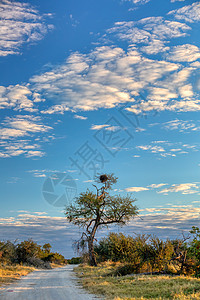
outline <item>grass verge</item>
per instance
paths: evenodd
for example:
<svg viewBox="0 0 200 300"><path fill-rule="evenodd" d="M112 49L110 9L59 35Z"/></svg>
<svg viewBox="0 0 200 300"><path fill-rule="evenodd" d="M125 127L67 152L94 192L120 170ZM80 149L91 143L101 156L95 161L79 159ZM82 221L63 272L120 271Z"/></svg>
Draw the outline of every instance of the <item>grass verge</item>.
<svg viewBox="0 0 200 300"><path fill-rule="evenodd" d="M35 270L35 268L26 266L18 265L0 265L0 286L4 284L8 284L13 282L13 281L21 278L21 276L24 276L31 272Z"/></svg>
<svg viewBox="0 0 200 300"><path fill-rule="evenodd" d="M75 270L81 281L82 285L92 293L102 295L108 300L116 299L117 300L155 299L159 300L168 299L178 299L182 300L195 299L200 299L200 279L191 277L158 275L131 275L115 277L113 275L120 263L104 263L96 267L91 267L87 265L80 265Z"/></svg>

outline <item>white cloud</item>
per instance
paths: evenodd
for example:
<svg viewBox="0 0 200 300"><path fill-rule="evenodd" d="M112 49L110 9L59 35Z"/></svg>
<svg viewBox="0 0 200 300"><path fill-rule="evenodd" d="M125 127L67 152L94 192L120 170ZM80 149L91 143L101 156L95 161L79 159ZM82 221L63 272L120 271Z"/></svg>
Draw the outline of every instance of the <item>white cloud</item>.
<svg viewBox="0 0 200 300"><path fill-rule="evenodd" d="M130 188L125 188L125 191L130 192L139 192L149 190L148 188L144 187L128 187Z"/></svg>
<svg viewBox="0 0 200 300"><path fill-rule="evenodd" d="M34 143L30 140L24 140L20 139L16 140L12 138L12 140L7 140L0 144L0 157L3 158L18 156L23 154L24 155L27 157L36 156L42 157L45 153L40 150L41 146L39 144L35 143Z"/></svg>
<svg viewBox="0 0 200 300"><path fill-rule="evenodd" d="M197 46L189 44L185 44L183 45L179 45L172 48L172 49L167 56L168 59L172 61L179 62L192 62L200 58L200 50Z"/></svg>
<svg viewBox="0 0 200 300"><path fill-rule="evenodd" d="M60 104L54 106L43 112L50 113L57 112L59 113L69 109L76 110L94 110L102 107L107 108L111 108L120 103L131 101L130 94L125 89L130 89L129 85L137 85L134 80L123 78L122 72L113 72L112 63L115 65L120 56L127 57L121 48L107 47L102 47L96 49L87 56L76 53L71 55L67 60L66 63L50 72L45 73L40 76L36 76L31 79L34 90L43 95L43 97L51 99L55 101L59 98ZM132 61L138 61L139 56L136 52L132 52L129 57Z"/></svg>
<svg viewBox="0 0 200 300"><path fill-rule="evenodd" d="M105 128L109 126L108 124L104 124L102 125L92 125L90 129L93 130L102 130L100 129Z"/></svg>
<svg viewBox="0 0 200 300"><path fill-rule="evenodd" d="M127 53L120 48L104 46L93 50L89 55L73 54L67 59L66 63L39 76L35 76L31 78L32 88L35 92L40 93L42 98L50 99L55 102L59 100L59 103L41 112L46 113L62 113L67 110L95 110L99 108L112 108L121 103L134 101L134 96L138 95L141 88L146 89L155 84L165 76L179 69L179 65L170 62L153 60L142 57L135 48L129 49ZM175 92L169 98L173 96L178 96ZM167 95L167 90L163 97Z"/></svg>
<svg viewBox="0 0 200 300"><path fill-rule="evenodd" d="M46 25L44 21L45 17L44 15L40 15L38 11L31 6L30 4L21 2L6 0L2 0L0 4L0 25L1 29L0 34L0 56L5 56L13 54L18 54L22 45L26 43L36 42L42 39L49 30L54 27L51 25ZM47 13L46 16L50 16L52 15Z"/></svg>
<svg viewBox="0 0 200 300"><path fill-rule="evenodd" d="M155 189L159 188L168 184L165 183L162 183L158 184L152 184L147 187L150 187L152 188Z"/></svg>
<svg viewBox="0 0 200 300"><path fill-rule="evenodd" d="M152 39L152 42L151 40L147 46L145 46L141 47L141 51L145 52L147 54L152 55L150 54L155 54L168 51L171 48L167 46L165 46L165 42L162 41L157 39Z"/></svg>
<svg viewBox="0 0 200 300"><path fill-rule="evenodd" d="M176 1L182 2L186 0L171 0L171 2L178 2Z"/></svg>
<svg viewBox="0 0 200 300"><path fill-rule="evenodd" d="M42 157L46 154L44 152L40 151L28 151L26 155L28 157ZM45 177L43 176L38 176L41 177Z"/></svg>
<svg viewBox="0 0 200 300"><path fill-rule="evenodd" d="M9 139L13 137L19 137L28 135L31 133L45 132L50 130L53 127L47 126L41 123L41 118L27 115L18 115L18 116L10 118L10 117L5 118L4 122L2 123L4 127L0 129L0 135L2 139Z"/></svg>
<svg viewBox="0 0 200 300"><path fill-rule="evenodd" d="M93 130L100 130L104 128L105 130L110 131L116 131L120 129L120 128L119 126L115 126L114 124L114 126L107 124L104 124L100 125L92 125L90 129Z"/></svg>
<svg viewBox="0 0 200 300"><path fill-rule="evenodd" d="M157 192L157 193L168 194L170 192L181 192L183 194L194 194L199 192L199 190L200 186L196 183L186 183L182 184L173 184L171 187L163 189L163 190Z"/></svg>
<svg viewBox="0 0 200 300"><path fill-rule="evenodd" d="M7 86L9 87L0 86L0 109L11 108L9 109L19 110L23 110L31 112L37 111L34 107L33 93L31 91L28 86L18 84L14 86L13 85Z"/></svg>
<svg viewBox="0 0 200 300"><path fill-rule="evenodd" d="M45 178L47 176L45 174L35 173L34 172L34 177L39 178Z"/></svg>
<svg viewBox="0 0 200 300"><path fill-rule="evenodd" d="M45 153L40 149L41 147L36 141L32 140L37 134L37 139L41 133L43 134L48 131L52 129L52 127L43 124L40 117L33 116L27 115L18 115L14 117L6 117L2 123L2 127L0 129L0 138L1 136L0 151L1 149L0 157L4 158L14 156L18 156L23 154L28 157L42 157Z"/></svg>
<svg viewBox="0 0 200 300"><path fill-rule="evenodd" d="M176 19L181 20L186 20L184 21L192 23L196 21L200 21L200 3L199 1L190 5L185 6L179 9L174 10L168 13L170 15L174 15Z"/></svg>
<svg viewBox="0 0 200 300"><path fill-rule="evenodd" d="M74 118L82 120L86 120L87 118L87 117L79 115L74 115Z"/></svg>
<svg viewBox="0 0 200 300"><path fill-rule="evenodd" d="M151 0L127 0L125 1L130 1L134 3L135 4L145 4L149 2Z"/></svg>
<svg viewBox="0 0 200 300"><path fill-rule="evenodd" d="M163 123L162 126L163 128L169 130L178 130L180 132L185 132L198 131L200 130L200 126L195 124L196 123L189 120L187 121L176 119Z"/></svg>
<svg viewBox="0 0 200 300"><path fill-rule="evenodd" d="M199 146L197 145L192 145L184 144L181 142L172 143L167 141L153 141L148 145L144 145L136 146L137 149L140 150L149 152L155 154L158 158L175 157L178 155L187 154L190 152L188 151L199 151Z"/></svg>
<svg viewBox="0 0 200 300"><path fill-rule="evenodd" d="M146 145L144 146L137 146L138 149L145 150L149 150L153 153L165 152L165 149L163 147L159 146Z"/></svg>
<svg viewBox="0 0 200 300"><path fill-rule="evenodd" d="M125 109L135 114L154 111L173 111L180 112L200 110L200 101L194 91L190 79L199 66L193 61L199 57L199 49L194 45L180 45L174 48L170 46L170 39L186 36L191 28L185 23L171 20L167 20L162 17L148 17L135 22L118 22L106 32L106 38L116 38L128 41L129 45L127 51L117 46L107 46L97 47L87 54L73 53L59 66L50 67L48 71L32 77L27 84L5 87L0 87L0 108L11 108L17 110L37 111L40 102L46 100L42 107L41 114L63 114L69 110L73 112L96 110L103 108L113 108L124 103L130 102L130 106ZM141 101L140 91L145 93L147 99ZM165 51L169 51L168 58L175 62L166 61ZM149 57L155 54L160 54L161 58ZM178 61L186 62L194 62L188 66ZM76 113L75 118L83 119L85 118Z"/></svg>
<svg viewBox="0 0 200 300"><path fill-rule="evenodd" d="M152 45L155 44L156 48L161 49L161 52L163 52L163 48L165 48L165 42L173 38L184 37L191 28L186 24L175 21L166 20L161 17L149 17L140 20L136 22L132 21L126 22L116 22L114 26L106 31L110 34L114 34L122 40L127 40L132 43L144 43L148 45ZM167 46L166 50L169 48Z"/></svg>

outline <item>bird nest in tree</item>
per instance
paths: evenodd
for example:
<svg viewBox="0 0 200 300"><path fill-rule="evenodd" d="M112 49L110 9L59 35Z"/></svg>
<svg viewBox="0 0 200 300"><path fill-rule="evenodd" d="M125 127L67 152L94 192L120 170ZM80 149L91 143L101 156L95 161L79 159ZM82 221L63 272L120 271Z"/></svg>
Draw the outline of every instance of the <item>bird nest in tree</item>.
<svg viewBox="0 0 200 300"><path fill-rule="evenodd" d="M105 173L103 176L102 174L99 178L101 182L102 183L106 182L108 179L107 175Z"/></svg>

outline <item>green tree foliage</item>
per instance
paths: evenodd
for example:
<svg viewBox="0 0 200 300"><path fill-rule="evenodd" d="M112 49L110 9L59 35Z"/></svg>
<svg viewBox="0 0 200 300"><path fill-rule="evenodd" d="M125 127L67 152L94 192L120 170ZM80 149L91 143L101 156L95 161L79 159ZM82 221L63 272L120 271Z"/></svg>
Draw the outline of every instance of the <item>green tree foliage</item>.
<svg viewBox="0 0 200 300"><path fill-rule="evenodd" d="M47 243L43 245L42 249L45 254L50 254L52 246L48 243Z"/></svg>
<svg viewBox="0 0 200 300"><path fill-rule="evenodd" d="M135 200L128 196L121 197L120 195L111 196L108 190L110 190L113 184L117 182L117 178L112 174L105 174L97 178L97 183L101 183L101 187L99 189L95 184L96 193L89 190L85 192L80 194L80 196L76 198L75 203L71 205L66 207L65 214L68 221L74 224L84 228L84 231L81 240L77 243L77 247L84 246L86 242L88 248L90 264L93 266L97 266L96 259L94 249L94 245L95 235L98 229L104 226L107 226L115 223L120 225L124 225L132 218L138 213L137 207L133 204Z"/></svg>
<svg viewBox="0 0 200 300"><path fill-rule="evenodd" d="M23 263L28 262L30 258L40 258L41 250L41 246L40 246L35 242L31 239L24 241L17 245L17 251L18 261Z"/></svg>
<svg viewBox="0 0 200 300"><path fill-rule="evenodd" d="M191 231L190 232L193 236L193 238L190 244L190 246L188 250L188 254L191 259L194 262L195 266L195 273L196 277L200 277L200 229L197 227L193 226Z"/></svg>
<svg viewBox="0 0 200 300"><path fill-rule="evenodd" d="M118 270L116 274L123 274L126 272L157 272L169 272L170 268L170 264L175 264L178 269L174 271L177 273L181 270L181 263L176 261L174 258L178 258L175 252L175 243L169 240L163 241L155 236L147 235L137 235L136 237L126 236L121 233L110 233L108 237L101 239L99 243L95 247L95 251L97 254L98 260L101 261L111 260L116 262L118 261L126 264Z"/></svg>
<svg viewBox="0 0 200 300"><path fill-rule="evenodd" d="M83 262L82 257L72 257L71 259L67 259L68 264L79 264Z"/></svg>
<svg viewBox="0 0 200 300"><path fill-rule="evenodd" d="M20 263L25 264L32 265L39 268L50 268L50 262L60 264L68 263L62 254L51 252L51 246L48 242L42 246L39 245L31 239L29 239L17 244L9 241L5 242L4 241L0 241L0 263L7 264Z"/></svg>
<svg viewBox="0 0 200 300"><path fill-rule="evenodd" d="M4 241L0 241L0 262L4 263L8 263L10 264L16 262L17 260L16 244L9 241L3 242Z"/></svg>
<svg viewBox="0 0 200 300"><path fill-rule="evenodd" d="M146 251L145 250L146 241L148 238L148 236L142 235L140 235L135 238L134 238L130 236L126 236L121 233L118 234L114 233L110 233L108 237L101 240L100 240L99 244L95 246L95 252L98 254L99 260L103 261L109 259L116 262L116 261L125 262L131 262L135 264L140 264L141 256L141 254Z"/></svg>
<svg viewBox="0 0 200 300"><path fill-rule="evenodd" d="M63 264L67 261L66 260L63 255L60 254L56 252L57 253L50 253L42 259L45 261L58 264Z"/></svg>

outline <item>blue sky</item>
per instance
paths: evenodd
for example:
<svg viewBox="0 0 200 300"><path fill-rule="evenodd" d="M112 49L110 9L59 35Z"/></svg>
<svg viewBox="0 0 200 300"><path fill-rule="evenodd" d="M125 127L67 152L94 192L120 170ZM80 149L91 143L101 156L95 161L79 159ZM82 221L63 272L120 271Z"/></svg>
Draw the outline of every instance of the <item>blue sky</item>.
<svg viewBox="0 0 200 300"><path fill-rule="evenodd" d="M3 0L0 4L0 114L1 121L0 134L0 162L1 166L0 181L1 196L0 239L26 239L31 237L40 243L51 242L55 251L59 251L68 257L74 254L71 245L81 232L66 222L63 212L64 205L73 201L74 196L92 186L94 175L106 172L115 174L119 179L114 192L122 194L131 193L137 200L141 218L136 219L122 229L113 228L109 230L120 230L127 234L140 233L155 233L162 238L177 237L189 231L193 225L199 227L200 198L199 161L200 103L200 43L199 39L200 1L167 0L160 2L153 0L131 0L83 1L79 0L67 1L15 1ZM98 233L100 238L109 231L104 230Z"/></svg>

